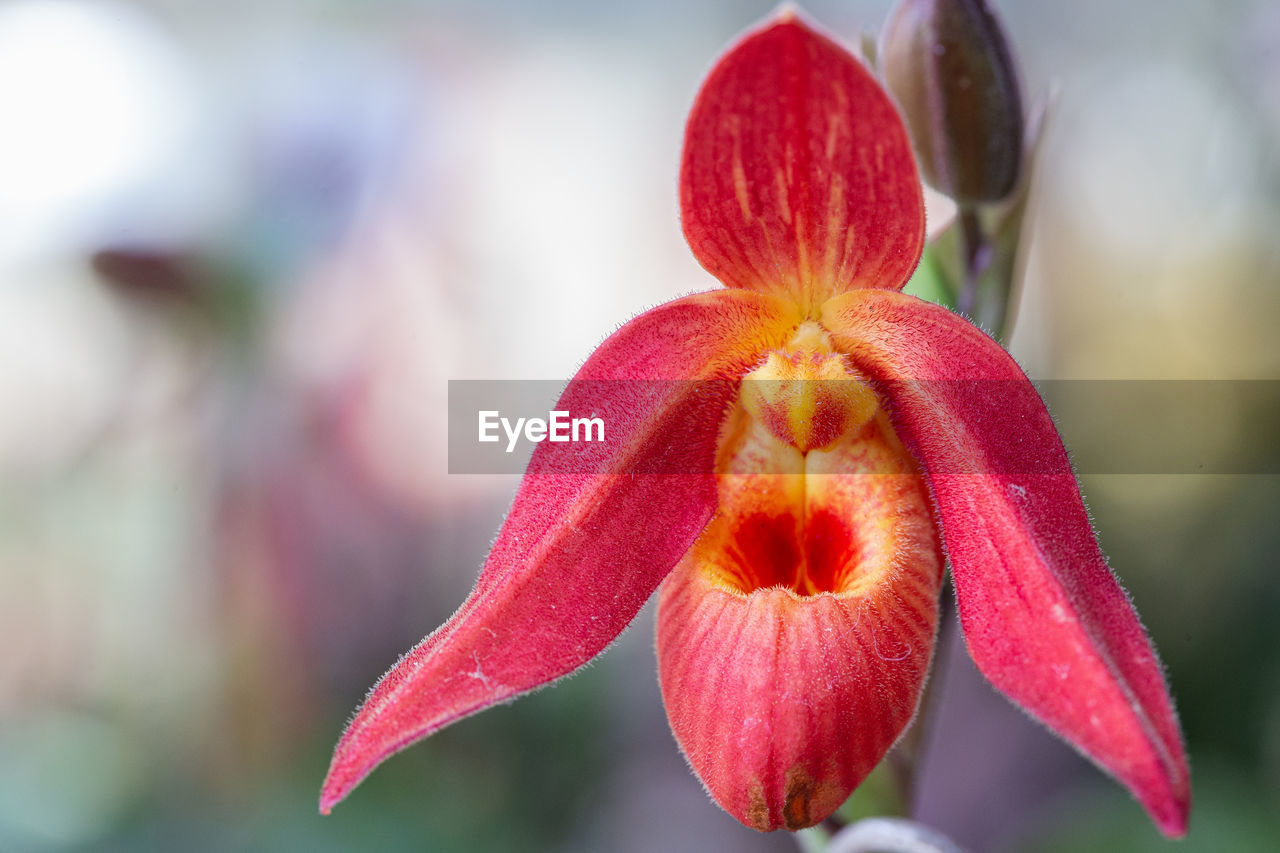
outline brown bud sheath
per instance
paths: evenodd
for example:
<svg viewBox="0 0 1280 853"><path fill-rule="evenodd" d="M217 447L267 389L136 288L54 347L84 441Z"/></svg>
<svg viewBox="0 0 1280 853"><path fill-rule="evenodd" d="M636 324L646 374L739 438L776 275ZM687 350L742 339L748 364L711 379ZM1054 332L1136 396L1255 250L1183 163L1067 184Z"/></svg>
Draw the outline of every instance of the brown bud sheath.
<svg viewBox="0 0 1280 853"><path fill-rule="evenodd" d="M999 22L983 0L900 0L891 13L881 38L879 53L883 75L904 113L926 182L962 203L993 202L1005 198L1017 183L1022 162L1023 114L1016 68Z"/></svg>

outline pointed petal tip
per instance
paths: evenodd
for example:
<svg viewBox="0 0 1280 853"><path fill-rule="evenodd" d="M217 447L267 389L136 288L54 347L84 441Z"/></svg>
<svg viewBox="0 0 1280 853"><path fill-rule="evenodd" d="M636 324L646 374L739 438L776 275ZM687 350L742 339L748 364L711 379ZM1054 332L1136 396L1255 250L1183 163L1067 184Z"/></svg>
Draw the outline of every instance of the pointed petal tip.
<svg viewBox="0 0 1280 853"><path fill-rule="evenodd" d="M1192 805L1192 796L1189 767L1184 747L1178 770L1179 774L1176 780L1169 780L1175 791L1171 800L1160 810L1148 807L1149 812L1160 831L1171 839L1180 839L1186 837L1190 827L1190 813Z"/></svg>
<svg viewBox="0 0 1280 853"><path fill-rule="evenodd" d="M346 799L349 794L382 762L381 758L365 766L363 770L353 773L345 766L347 760L344 753L343 745L340 745L333 758L331 767L322 784L319 800L319 813L324 816L329 816L334 808Z"/></svg>
<svg viewBox="0 0 1280 853"><path fill-rule="evenodd" d="M1189 818L1190 804L1189 796L1180 799L1171 805L1170 809L1153 817L1159 830L1167 837L1173 840L1183 839L1189 831Z"/></svg>
<svg viewBox="0 0 1280 853"><path fill-rule="evenodd" d="M334 807L344 800L390 753L379 754L370 761L367 755L362 759L359 753L361 749L359 735L353 737L352 733L359 717L350 724L336 748L321 788L319 800L319 813L328 817Z"/></svg>
<svg viewBox="0 0 1280 853"><path fill-rule="evenodd" d="M1161 833L1171 840L1183 839L1188 833L1192 797L1189 768L1184 752L1176 757L1169 772L1159 778L1158 783L1150 785L1144 790L1131 788L1140 804ZM1117 780L1128 787L1124 780Z"/></svg>
<svg viewBox="0 0 1280 853"><path fill-rule="evenodd" d="M820 29L799 3L788 0L784 0L775 9L759 26L753 29L763 30L778 27L793 26L807 31L816 32Z"/></svg>
<svg viewBox="0 0 1280 853"><path fill-rule="evenodd" d="M793 27L811 33L819 34L826 38L839 41L833 33L827 30L804 9L801 4L790 0L784 0L775 7L774 11L755 26L748 29L746 34L783 27Z"/></svg>
<svg viewBox="0 0 1280 853"><path fill-rule="evenodd" d="M800 11L800 7L796 3L788 1L778 4L772 16L772 21L777 24L789 24L797 21Z"/></svg>
<svg viewBox="0 0 1280 853"><path fill-rule="evenodd" d="M331 769L323 782L319 800L319 814L326 816L330 815L333 808L345 798L353 786L340 781L335 778L335 771ZM335 754L334 765L337 766L337 758Z"/></svg>

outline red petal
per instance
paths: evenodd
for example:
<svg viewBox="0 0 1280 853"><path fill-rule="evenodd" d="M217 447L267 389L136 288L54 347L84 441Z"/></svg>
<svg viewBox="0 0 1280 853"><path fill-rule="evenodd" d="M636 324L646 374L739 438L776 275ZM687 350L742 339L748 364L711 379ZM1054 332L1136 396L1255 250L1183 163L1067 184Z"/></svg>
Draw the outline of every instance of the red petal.
<svg viewBox="0 0 1280 853"><path fill-rule="evenodd" d="M705 526L715 506L715 479L711 473L720 421L736 390L736 382L652 382L639 380L741 377L766 349L783 344L798 322L794 307L763 295L719 291L670 302L631 321L596 349L556 407L603 418L609 432L608 457L594 460L605 473L583 473L578 461L564 466L559 458L584 445L541 443L473 593L450 620L411 651L378 683L339 741L321 794L320 809L326 813L386 757L454 721L558 679L589 661L618 635ZM657 457L666 473L634 473Z"/></svg>
<svg viewBox="0 0 1280 853"><path fill-rule="evenodd" d="M953 573L965 635L974 662L995 686L1115 776L1133 792L1167 836L1185 834L1190 801L1189 775L1179 727L1156 654L1130 603L1099 550L1062 443L1040 397L1012 358L996 343L964 319L940 307L894 292L849 293L824 306L822 322L845 352L888 393L899 433L929 474Z"/></svg>
<svg viewBox="0 0 1280 853"><path fill-rule="evenodd" d="M788 13L736 44L714 67L698 95L687 124L681 176L681 208L685 236L701 264L727 286L774 292L797 300L806 309L835 294L856 288L902 288L920 258L924 237L924 212L920 182L903 122L884 90L860 60Z"/></svg>
<svg viewBox="0 0 1280 853"><path fill-rule="evenodd" d="M864 428L857 439L806 455L774 443L771 468L794 473L743 474L741 465L762 460L768 439L745 448L720 484L720 513L662 587L658 618L658 651L661 686L672 729L690 763L715 800L742 823L762 831L810 827L833 812L883 757L914 714L932 650L942 561L924 484L912 459L891 436L887 422L877 421Z"/></svg>

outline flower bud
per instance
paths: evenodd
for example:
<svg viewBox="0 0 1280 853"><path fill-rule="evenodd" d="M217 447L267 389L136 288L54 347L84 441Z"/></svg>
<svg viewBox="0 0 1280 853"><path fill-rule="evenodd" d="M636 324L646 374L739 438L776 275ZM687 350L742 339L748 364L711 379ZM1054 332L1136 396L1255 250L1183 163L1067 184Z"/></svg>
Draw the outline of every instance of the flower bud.
<svg viewBox="0 0 1280 853"><path fill-rule="evenodd" d="M881 38L879 53L882 72L905 116L926 182L964 204L997 201L1006 197L1016 185L1022 164L1023 114L1016 69L1000 24L983 0L900 0L890 15Z"/></svg>

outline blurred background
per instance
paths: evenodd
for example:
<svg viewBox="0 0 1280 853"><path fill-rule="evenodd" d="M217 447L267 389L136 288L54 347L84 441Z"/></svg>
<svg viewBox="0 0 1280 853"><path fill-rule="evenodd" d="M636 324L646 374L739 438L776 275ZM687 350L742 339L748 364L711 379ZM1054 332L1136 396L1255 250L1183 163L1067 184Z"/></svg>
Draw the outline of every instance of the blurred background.
<svg viewBox="0 0 1280 853"><path fill-rule="evenodd" d="M754 834L710 804L668 732L656 682L649 609L601 661L560 686L453 727L388 763L327 819L316 813L318 787L342 724L380 673L456 608L471 585L518 482L512 477L447 474L445 401L448 379L565 379L605 335L644 308L714 284L682 244L675 181L684 117L700 79L730 38L771 10L764 2L541 2L14 0L0 6L0 850L796 850L792 837ZM1011 348L1033 377L1047 379L1280 379L1280 6L1269 0L1008 2L1000 6L1024 70L1028 101L1058 91L1039 167L1024 294ZM1196 801L1185 851L1271 851L1280 835L1280 525L1280 476L1086 474L1082 482L1104 546L1162 652L1189 741ZM929 741L920 817L976 850L1158 850L1166 845L1129 796L985 686L954 641L941 655L947 691ZM1136 409L1062 424L1082 471L1112 437L1178 441L1222 458L1280 435L1275 413L1187 401L1174 417ZM881 26L888 0L814 0L808 12L850 43Z"/></svg>

